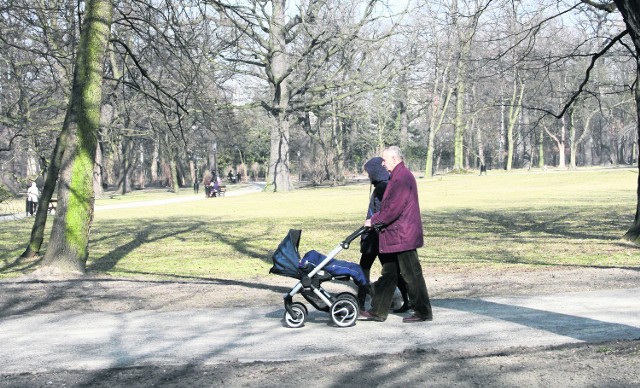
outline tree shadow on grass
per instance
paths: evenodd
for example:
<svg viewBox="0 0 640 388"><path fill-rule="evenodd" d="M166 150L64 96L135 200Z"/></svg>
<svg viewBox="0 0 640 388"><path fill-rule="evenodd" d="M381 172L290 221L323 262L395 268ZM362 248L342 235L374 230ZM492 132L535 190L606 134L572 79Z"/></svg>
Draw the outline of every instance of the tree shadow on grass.
<svg viewBox="0 0 640 388"><path fill-rule="evenodd" d="M196 241L204 237L207 241L199 243L205 244L209 241L214 241L219 245L230 247L230 250L248 259L257 260L270 264L272 254L280 243L280 239L271 246L260 246L254 241L273 240L273 230L269 227L260 232L252 230L241 233L226 233L222 231L238 228L238 222L216 222L214 226L210 222L200 221L165 220L160 224L140 220L132 224L124 225L120 222L102 222L96 229L100 230L102 237L93 237L90 243L90 247L100 244L113 247L110 251L95 259L91 259L87 266L87 270L91 272L107 272L115 268L119 261L131 253L145 245L172 239L188 242ZM336 233L344 231L343 223L326 224L326 228L336 229ZM218 253L212 250L210 258L216 258ZM119 241L127 241L124 245Z"/></svg>
<svg viewBox="0 0 640 388"><path fill-rule="evenodd" d="M4 264L0 265L0 273L9 273L14 270L19 273L27 272L35 269L39 266L43 259L43 256L39 256L35 258L24 258L20 256L12 260L7 260Z"/></svg>
<svg viewBox="0 0 640 388"><path fill-rule="evenodd" d="M423 222L425 229L425 245L428 251L429 239L442 240L450 240L451 251L455 252L456 240L465 240L462 246L466 245L470 247L461 249L459 253L475 255L471 261L476 262L572 267L617 268L640 269L636 267L589 265L565 263L560 260L548 260L549 255L553 255L553 249L559 249L566 255L565 249L574 250L578 255L595 247L603 256L621 248L632 251L640 248L623 242L620 238L625 227L624 218L619 212L613 211L604 212L587 209L577 211L573 209L524 209L485 211L470 209L456 209L445 211L431 211L423 213ZM548 258L543 260L534 260L537 252ZM470 240L477 242L474 247ZM525 253L526 259L519 252Z"/></svg>
<svg viewBox="0 0 640 388"><path fill-rule="evenodd" d="M505 238L531 237L529 236L564 238L562 239L598 240L610 242L618 240L624 234L625 226L619 213L612 211L603 214L599 212L594 214L572 210L550 209L541 210L537 209L520 209L509 211L501 209L493 211L480 211L472 209L458 209L454 211L434 212L423 212L423 220L429 234L442 232L442 226L449 228L460 228L462 238L465 233L491 234Z"/></svg>
<svg viewBox="0 0 640 388"><path fill-rule="evenodd" d="M250 239L256 237L255 235L234 239L223 233L212 230L211 224L203 221L186 222L178 221L174 222L166 221L161 225L149 223L141 229L136 225L124 227L119 223L101 225L100 229L114 230L118 228L119 232L108 234L101 238L91 240L93 244L109 244L110 241L129 240L127 243L115 246L111 251L91 261L87 266L87 270L93 272L106 272L113 269L127 255L146 244L155 243L171 238L185 241L192 239L194 235L204 235L220 244L230 246L235 251L251 259L270 260L267 250L251 249ZM222 230L226 229L225 223L217 223L215 229Z"/></svg>

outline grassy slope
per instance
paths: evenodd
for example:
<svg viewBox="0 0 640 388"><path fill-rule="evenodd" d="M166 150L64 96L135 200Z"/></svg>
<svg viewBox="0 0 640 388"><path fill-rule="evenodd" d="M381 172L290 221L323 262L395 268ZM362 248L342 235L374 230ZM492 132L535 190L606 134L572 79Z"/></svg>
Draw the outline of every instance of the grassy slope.
<svg viewBox="0 0 640 388"><path fill-rule="evenodd" d="M465 175L418 179L425 232L425 246L419 252L426 269L441 271L517 267L525 269L563 265L576 266L640 266L640 249L619 242L619 238L633 221L637 172L629 169L611 170L583 170L574 172L518 173L490 172L489 176ZM257 193L223 198L205 199L203 195L196 201L157 206L96 211L91 238L88 270L107 273L116 276L177 276L238 279L268 274L270 255L290 228L303 229L300 252L315 249L326 253L363 222L369 195L369 185L358 184L335 188L302 189L286 194ZM26 245L30 231L32 218L0 223L0 277L17 276L38 263L15 261ZM156 192L98 200L97 206L176 197L176 193ZM355 244L351 249L340 254L339 258L358 262L359 254ZM191 190L185 190L177 196L191 196Z"/></svg>

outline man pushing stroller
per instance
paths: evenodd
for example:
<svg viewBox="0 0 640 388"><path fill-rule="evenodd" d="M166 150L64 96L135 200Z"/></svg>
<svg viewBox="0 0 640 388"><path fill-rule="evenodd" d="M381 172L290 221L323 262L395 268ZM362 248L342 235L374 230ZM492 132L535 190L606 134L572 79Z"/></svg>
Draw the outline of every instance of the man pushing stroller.
<svg viewBox="0 0 640 388"><path fill-rule="evenodd" d="M381 322L386 320L398 281L398 266L402 276L406 282L409 300L413 306L414 314L402 319L405 324L433 320L433 315L428 292L416 249L423 246L423 236L422 223L418 199L417 183L412 173L405 165L399 147L392 146L385 149L382 155L383 163L390 174L390 179L382 199L380 210L365 221L364 226L379 230L379 247L380 257L383 264L381 276L375 283L371 310L360 312L361 319Z"/></svg>

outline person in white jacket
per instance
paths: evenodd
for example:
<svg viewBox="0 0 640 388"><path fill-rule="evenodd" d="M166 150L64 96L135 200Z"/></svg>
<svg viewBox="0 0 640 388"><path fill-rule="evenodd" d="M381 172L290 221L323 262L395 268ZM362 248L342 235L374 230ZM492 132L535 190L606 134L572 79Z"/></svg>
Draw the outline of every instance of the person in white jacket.
<svg viewBox="0 0 640 388"><path fill-rule="evenodd" d="M32 183L28 190L27 191L27 212L28 214L33 216L36 211L38 201L40 193L35 182L32 182Z"/></svg>

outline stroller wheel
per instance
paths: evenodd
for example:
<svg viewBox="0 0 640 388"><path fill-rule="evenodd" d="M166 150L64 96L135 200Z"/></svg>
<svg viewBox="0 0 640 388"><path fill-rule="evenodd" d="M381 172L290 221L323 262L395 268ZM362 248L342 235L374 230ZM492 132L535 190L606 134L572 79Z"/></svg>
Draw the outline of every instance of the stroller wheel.
<svg viewBox="0 0 640 388"><path fill-rule="evenodd" d="M297 302L293 302L291 308L296 316L293 318L285 308L284 321L286 326L292 328L298 328L303 326L306 320L307 315L308 311L306 307L303 303Z"/></svg>
<svg viewBox="0 0 640 388"><path fill-rule="evenodd" d="M334 324L340 327L348 327L354 325L358 317L359 313L358 300L353 294L346 292L337 295L335 301L331 307L331 318Z"/></svg>

